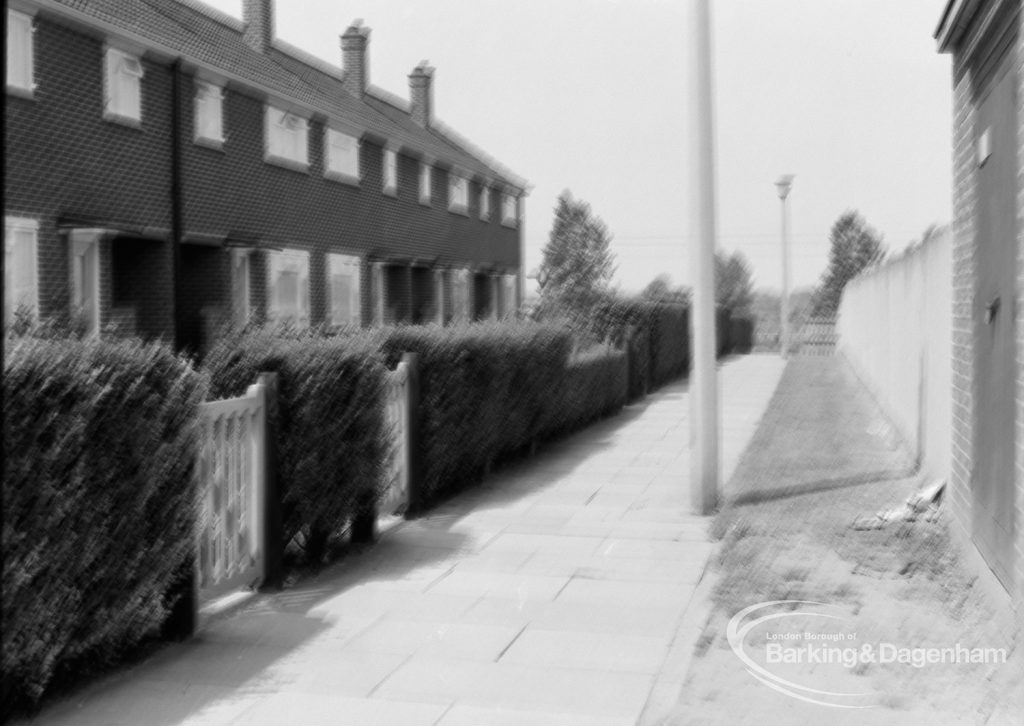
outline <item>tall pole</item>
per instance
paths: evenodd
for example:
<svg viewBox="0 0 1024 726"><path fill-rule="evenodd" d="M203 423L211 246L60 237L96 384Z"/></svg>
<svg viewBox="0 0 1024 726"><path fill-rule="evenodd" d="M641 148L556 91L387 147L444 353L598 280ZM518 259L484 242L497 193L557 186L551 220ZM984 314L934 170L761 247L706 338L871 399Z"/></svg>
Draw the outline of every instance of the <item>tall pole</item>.
<svg viewBox="0 0 1024 726"><path fill-rule="evenodd" d="M790 174L781 176L776 184L781 204L781 234L782 256L782 291L780 303L781 342L781 356L784 360L788 355L790 343L789 296L790 281L789 276L788 202L788 198L794 176Z"/></svg>
<svg viewBox="0 0 1024 726"><path fill-rule="evenodd" d="M690 325L693 344L690 431L691 477L690 490L691 508L698 515L709 514L717 504L719 481L719 433L715 338L714 253L716 241L714 152L710 9L708 0L690 0L691 14L689 46L693 51L688 66L690 102L687 106L689 117L691 163L687 165L688 183L693 200L691 246L694 289Z"/></svg>

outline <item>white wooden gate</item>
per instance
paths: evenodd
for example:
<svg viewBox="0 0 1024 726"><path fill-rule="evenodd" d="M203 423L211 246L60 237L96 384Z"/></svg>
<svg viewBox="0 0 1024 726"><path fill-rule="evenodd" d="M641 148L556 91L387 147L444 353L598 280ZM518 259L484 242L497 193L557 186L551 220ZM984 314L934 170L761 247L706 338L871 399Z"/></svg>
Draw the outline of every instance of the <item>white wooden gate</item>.
<svg viewBox="0 0 1024 726"><path fill-rule="evenodd" d="M395 371L388 374L385 396L385 425L390 433L389 449L387 455L386 484L378 506L378 512L382 515L402 514L409 504L409 414L409 363L401 361Z"/></svg>
<svg viewBox="0 0 1024 726"><path fill-rule="evenodd" d="M203 442L201 447L199 496L200 516L198 531L198 574L200 601L208 600L240 587L258 584L264 573L264 517L263 512L266 463L266 394L263 384L253 384L244 397L203 403L200 407Z"/></svg>

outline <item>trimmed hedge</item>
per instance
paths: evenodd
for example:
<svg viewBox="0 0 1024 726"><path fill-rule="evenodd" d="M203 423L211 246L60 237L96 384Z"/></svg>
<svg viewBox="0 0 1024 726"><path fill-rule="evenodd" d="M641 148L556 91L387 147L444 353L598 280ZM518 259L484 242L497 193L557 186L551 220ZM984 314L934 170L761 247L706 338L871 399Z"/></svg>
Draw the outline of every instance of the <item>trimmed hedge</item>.
<svg viewBox="0 0 1024 726"><path fill-rule="evenodd" d="M279 409L276 428L282 508L283 548L302 532L306 557L318 562L326 552L328 538L372 507L383 485L387 441L384 416L385 370L378 348L379 335L367 334L329 338L310 333L284 333L270 329L257 329L223 337L208 353L202 365L209 372L214 399L242 395L263 371L278 373Z"/></svg>
<svg viewBox="0 0 1024 726"><path fill-rule="evenodd" d="M198 407L206 394L206 380L165 347L134 342L90 342L8 338L4 364L3 670L3 710L5 714L35 703L53 681L113 661L147 637L158 633L175 603L172 592L193 557L196 506L194 470L199 446Z"/></svg>
<svg viewBox="0 0 1024 726"><path fill-rule="evenodd" d="M406 351L420 353L420 486L412 510L421 510L461 486L477 480L495 460L527 446L547 430L552 396L561 383L572 344L571 335L561 327L524 322L509 321L457 325L443 328L435 326L409 326L393 328L386 332L383 346L391 365Z"/></svg>
<svg viewBox="0 0 1024 726"><path fill-rule="evenodd" d="M209 352L203 365L210 371L214 397L238 396L263 370L280 372L279 440L286 543L302 530L311 541L322 543L377 496L384 475L383 364L394 367L405 352L419 352L419 480L410 511L423 510L463 486L478 481L491 465L543 439L580 426L623 405L626 397L625 354L602 346L570 360L573 338L565 328L522 321L501 321L448 326L400 326L328 337L277 330L252 331L223 340Z"/></svg>
<svg viewBox="0 0 1024 726"><path fill-rule="evenodd" d="M619 344L630 334L634 338L629 350L630 383L629 394L631 399L641 396L646 392L686 373L690 364L689 307L683 304L655 302L634 298L612 298L594 307L592 326L596 338Z"/></svg>
<svg viewBox="0 0 1024 726"><path fill-rule="evenodd" d="M567 362L562 379L547 403L549 415L543 428L543 435L548 436L578 429L601 417L618 410L627 402L627 374L626 352L603 346L597 346L587 352L576 356Z"/></svg>

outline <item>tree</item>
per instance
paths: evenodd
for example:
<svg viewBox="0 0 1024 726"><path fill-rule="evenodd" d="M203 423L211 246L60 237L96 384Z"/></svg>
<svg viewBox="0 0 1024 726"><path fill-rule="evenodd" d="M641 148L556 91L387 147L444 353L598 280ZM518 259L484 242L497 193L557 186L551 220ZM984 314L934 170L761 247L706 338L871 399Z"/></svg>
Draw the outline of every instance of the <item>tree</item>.
<svg viewBox="0 0 1024 726"><path fill-rule="evenodd" d="M611 238L603 221L592 214L590 207L586 202L574 199L567 189L558 198L553 225L548 242L543 251L543 259L538 275L542 299L545 307L554 307L570 314L585 314L592 304L608 291L609 282L614 271L614 256L609 249Z"/></svg>
<svg viewBox="0 0 1024 726"><path fill-rule="evenodd" d="M653 279L640 294L641 298L654 302L687 303L690 299L690 290L684 286L673 286L671 278L667 273L662 273Z"/></svg>
<svg viewBox="0 0 1024 726"><path fill-rule="evenodd" d="M846 212L837 219L830 232L830 245L829 262L815 295L813 315L818 316L830 316L836 313L846 284L868 266L884 258L884 251L881 236L869 226L858 212L852 210Z"/></svg>
<svg viewBox="0 0 1024 726"><path fill-rule="evenodd" d="M753 299L753 282L749 264L743 254L737 251L727 257L723 252L715 251L715 294L716 304L727 308L737 315L749 315Z"/></svg>

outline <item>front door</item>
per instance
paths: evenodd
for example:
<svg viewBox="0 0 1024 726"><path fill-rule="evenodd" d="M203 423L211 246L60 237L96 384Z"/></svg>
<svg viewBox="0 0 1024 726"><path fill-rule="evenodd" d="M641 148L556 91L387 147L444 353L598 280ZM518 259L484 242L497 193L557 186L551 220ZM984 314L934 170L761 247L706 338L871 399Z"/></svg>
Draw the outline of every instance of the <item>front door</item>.
<svg viewBox="0 0 1024 726"><path fill-rule="evenodd" d="M1016 363L1015 359L1016 275L1017 268L1016 191L1018 187L1017 138L1017 76L1011 64L1012 53L1007 50L986 71L975 95L978 106L975 127L976 172L977 176L975 259L977 271L974 307L975 343L975 416L972 488L972 533L974 542L994 572L1008 589L1012 589L1014 534Z"/></svg>

